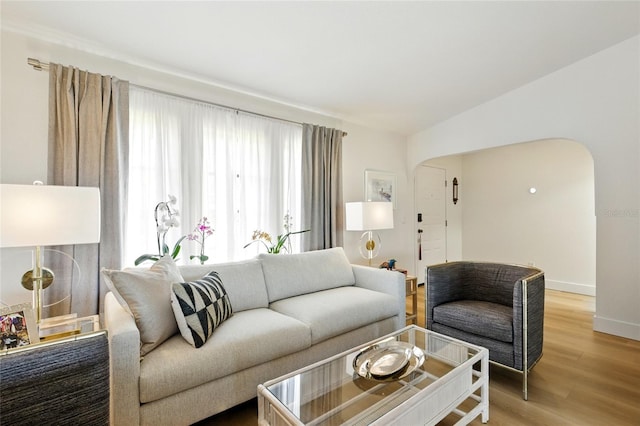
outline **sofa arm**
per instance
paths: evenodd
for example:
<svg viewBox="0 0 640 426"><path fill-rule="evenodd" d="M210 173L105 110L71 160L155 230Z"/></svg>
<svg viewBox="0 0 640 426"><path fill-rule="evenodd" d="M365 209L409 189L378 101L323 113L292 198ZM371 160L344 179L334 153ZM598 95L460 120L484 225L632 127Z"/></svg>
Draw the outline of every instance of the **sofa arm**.
<svg viewBox="0 0 640 426"><path fill-rule="evenodd" d="M388 294L397 299L397 310L398 314L396 328L397 329L403 328L406 324L406 292L405 275L399 272L357 265L352 265L355 278L355 286Z"/></svg>
<svg viewBox="0 0 640 426"><path fill-rule="evenodd" d="M425 274L426 312L426 328L430 330L433 322L433 309L438 305L462 299L463 289L463 279L466 262L449 262L440 264L432 265L427 267Z"/></svg>
<svg viewBox="0 0 640 426"><path fill-rule="evenodd" d="M525 313L527 320L527 324L526 328L527 332L527 369L532 368L542 355L544 327L545 283L544 272L539 270L532 274L519 280L515 283L513 291L514 345L514 364L516 369L524 370L524 348L525 341L523 332L525 328L523 324ZM523 283L525 283L527 291L526 306L526 310L523 294Z"/></svg>
<svg viewBox="0 0 640 426"><path fill-rule="evenodd" d="M140 420L139 378L140 374L140 335L133 317L122 307L113 294L110 292L105 295L104 312L105 324L108 330L110 359L110 386L111 390L110 415L112 425L138 425Z"/></svg>

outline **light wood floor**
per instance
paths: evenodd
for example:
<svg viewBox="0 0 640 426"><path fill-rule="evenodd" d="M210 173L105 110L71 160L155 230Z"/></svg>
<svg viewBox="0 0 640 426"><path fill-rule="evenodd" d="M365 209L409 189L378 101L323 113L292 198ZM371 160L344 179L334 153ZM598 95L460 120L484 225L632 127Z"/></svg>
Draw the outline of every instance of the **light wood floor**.
<svg viewBox="0 0 640 426"><path fill-rule="evenodd" d="M524 401L521 396L521 375L494 365L490 367L490 425L521 425L640 426L640 342L595 332L591 329L595 301L592 297L547 290L545 304L545 330L543 356L529 375L529 401ZM199 423L201 425L257 425L257 402L253 400ZM424 327L424 287L419 287L419 325ZM455 416L443 420L442 425L454 424ZM471 424L481 425L481 421L477 420Z"/></svg>

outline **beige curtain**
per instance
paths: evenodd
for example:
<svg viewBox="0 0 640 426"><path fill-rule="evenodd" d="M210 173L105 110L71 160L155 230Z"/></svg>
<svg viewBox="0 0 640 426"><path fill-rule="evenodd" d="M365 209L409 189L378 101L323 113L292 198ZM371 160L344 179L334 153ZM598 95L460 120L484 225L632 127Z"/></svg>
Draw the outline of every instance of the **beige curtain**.
<svg viewBox="0 0 640 426"><path fill-rule="evenodd" d="M302 221L303 229L310 229L310 232L302 234L302 250L307 251L342 246L343 242L342 161L342 143L343 131L309 124L303 124L302 144Z"/></svg>
<svg viewBox="0 0 640 426"><path fill-rule="evenodd" d="M120 268L123 243L124 217L126 202L126 175L128 167L128 100L129 84L116 78L85 72L73 67L64 67L58 64L50 64L49 93L49 149L48 184L58 185L99 187L101 195L101 240L99 244L68 246L58 248L70 255L78 264L80 273L70 265L55 265L65 279L56 281L45 293L45 305L63 300L48 308L44 315L51 316L73 313L83 316L102 312L102 302L106 289L99 272L101 267Z"/></svg>

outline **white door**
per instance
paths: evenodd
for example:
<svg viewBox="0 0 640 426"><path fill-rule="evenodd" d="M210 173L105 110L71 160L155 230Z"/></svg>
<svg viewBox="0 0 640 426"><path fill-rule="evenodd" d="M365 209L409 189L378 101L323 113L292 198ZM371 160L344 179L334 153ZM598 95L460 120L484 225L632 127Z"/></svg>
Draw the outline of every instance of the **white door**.
<svg viewBox="0 0 640 426"><path fill-rule="evenodd" d="M417 251L416 268L419 283L424 283L425 266L446 262L446 173L445 169L426 166L418 166L415 177L415 196L416 214L414 218L415 223Z"/></svg>

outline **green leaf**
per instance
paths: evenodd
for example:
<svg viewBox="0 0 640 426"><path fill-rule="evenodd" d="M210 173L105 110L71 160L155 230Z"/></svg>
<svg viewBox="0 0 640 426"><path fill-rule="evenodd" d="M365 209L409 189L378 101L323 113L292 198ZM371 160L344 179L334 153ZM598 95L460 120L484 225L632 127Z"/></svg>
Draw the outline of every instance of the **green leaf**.
<svg viewBox="0 0 640 426"><path fill-rule="evenodd" d="M186 237L187 236L182 236L182 237L178 239L174 246L173 250L171 254L172 258L175 260L181 249L181 243ZM167 251L168 253L168 249L167 247Z"/></svg>
<svg viewBox="0 0 640 426"><path fill-rule="evenodd" d="M142 263L146 261L156 261L160 259L157 255L147 254L143 254L136 259L134 263L137 266Z"/></svg>
<svg viewBox="0 0 640 426"><path fill-rule="evenodd" d="M248 243L243 247L245 248L254 243L259 241L264 245L267 250L267 253L274 254L278 254L283 251L287 251L287 246L285 245L288 239L291 235L298 234L311 231L308 229L306 230L297 231L293 232L289 232L285 234L281 234L277 236L276 243L270 246L262 239L257 239Z"/></svg>

